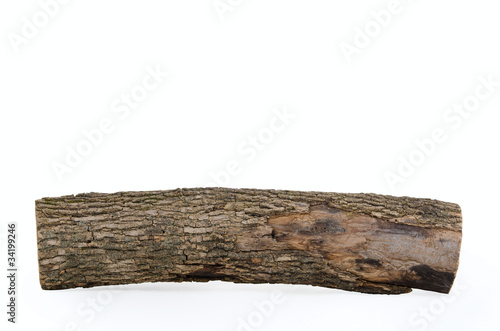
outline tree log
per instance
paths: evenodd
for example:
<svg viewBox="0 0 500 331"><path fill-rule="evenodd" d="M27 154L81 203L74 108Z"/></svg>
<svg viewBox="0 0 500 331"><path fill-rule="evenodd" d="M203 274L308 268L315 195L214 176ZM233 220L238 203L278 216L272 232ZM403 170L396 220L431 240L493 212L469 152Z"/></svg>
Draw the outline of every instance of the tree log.
<svg viewBox="0 0 500 331"><path fill-rule="evenodd" d="M215 188L194 188L164 191L103 193L89 193L36 200L36 210L39 272L41 287L48 290L148 282L169 282L222 280L237 283L265 283L302 284L369 293L390 294L408 293L412 288L449 293L458 268L462 226L461 209L457 204L428 199L369 194L351 194L273 190Z"/></svg>

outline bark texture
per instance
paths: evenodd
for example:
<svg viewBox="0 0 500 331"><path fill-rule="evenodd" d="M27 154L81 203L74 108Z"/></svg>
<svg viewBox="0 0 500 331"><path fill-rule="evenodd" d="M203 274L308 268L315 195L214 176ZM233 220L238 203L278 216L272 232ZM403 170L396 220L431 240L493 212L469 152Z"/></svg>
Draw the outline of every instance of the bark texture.
<svg viewBox="0 0 500 331"><path fill-rule="evenodd" d="M428 199L365 194L349 194L271 190L214 188L195 188L164 191L103 193L89 193L36 200L36 213L40 283L44 290L149 282L168 282L221 280L239 283L268 283L303 284L369 293L397 294L410 292L412 288L448 293L454 280L458 266L462 226L461 210L457 204Z"/></svg>

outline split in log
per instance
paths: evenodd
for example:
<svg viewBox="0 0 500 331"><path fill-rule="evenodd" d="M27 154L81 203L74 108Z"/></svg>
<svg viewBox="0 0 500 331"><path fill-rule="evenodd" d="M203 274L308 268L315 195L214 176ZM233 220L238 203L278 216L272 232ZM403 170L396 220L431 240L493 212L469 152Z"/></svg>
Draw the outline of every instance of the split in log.
<svg viewBox="0 0 500 331"><path fill-rule="evenodd" d="M302 284L369 293L391 294L408 293L412 288L449 293L458 268L462 226L461 210L457 204L427 199L368 194L350 194L272 190L213 188L194 188L165 191L102 193L89 193L36 200L36 213L40 282L43 289L60 289L149 282L169 282L222 280L237 283L265 283Z"/></svg>

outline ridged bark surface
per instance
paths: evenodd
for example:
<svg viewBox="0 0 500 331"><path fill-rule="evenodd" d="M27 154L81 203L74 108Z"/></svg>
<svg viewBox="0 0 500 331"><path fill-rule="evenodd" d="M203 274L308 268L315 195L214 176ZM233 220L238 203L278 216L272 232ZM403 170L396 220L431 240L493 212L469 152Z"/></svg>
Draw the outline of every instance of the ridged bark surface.
<svg viewBox="0 0 500 331"><path fill-rule="evenodd" d="M412 287L448 294L458 267L462 224L461 211L459 205L435 200L367 194L350 194L250 189L195 188L165 191L102 193L90 193L36 200L36 212L40 281L43 289L61 289L132 283L224 280L237 283L269 283L304 284L369 293L397 294L410 292Z"/></svg>

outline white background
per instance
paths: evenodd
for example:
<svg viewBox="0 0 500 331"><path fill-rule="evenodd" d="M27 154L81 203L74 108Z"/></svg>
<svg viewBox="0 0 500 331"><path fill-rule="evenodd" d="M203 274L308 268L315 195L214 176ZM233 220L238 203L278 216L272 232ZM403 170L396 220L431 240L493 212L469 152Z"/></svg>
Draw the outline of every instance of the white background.
<svg viewBox="0 0 500 331"><path fill-rule="evenodd" d="M272 1L256 0L230 1L233 10L220 17L210 1L68 1L41 27L16 47L12 36L23 37L27 24L42 11L38 1L2 1L0 5L0 45L1 173L1 266L6 268L6 222L18 222L18 323L14 326L6 322L7 285L5 276L0 284L1 328L25 330L358 330L497 330L499 304L498 217L500 86L473 110L451 122L450 106L472 100L482 78L500 82L499 8L495 1L401 1L397 13L347 61L340 45L353 44L359 30L376 22L370 12L388 9L389 1ZM306 286L236 285L229 283L146 284L129 286L42 292L38 280L34 199L86 192L169 189L210 185L210 172L219 174L224 186L344 192L366 192L432 198L459 203L463 211L463 241L460 266L452 293L448 296L419 290L400 296L370 295ZM74 149L86 139L82 131L96 129L103 118L113 121L113 128L91 152L59 180L53 168L54 162L64 163L70 147ZM157 67L170 73L127 117L112 111L113 102L141 85L148 69ZM269 138L269 123L283 106L296 116ZM429 139L436 128L445 132L446 139L429 147L424 158L415 141ZM253 155L237 149L259 134L268 140ZM271 313L263 315L254 304L269 301L274 290L284 301L273 305ZM408 160L411 154L415 159L412 174L397 172L402 159ZM220 171L237 162L237 173L225 177ZM389 172L402 176L393 188L385 177Z"/></svg>

